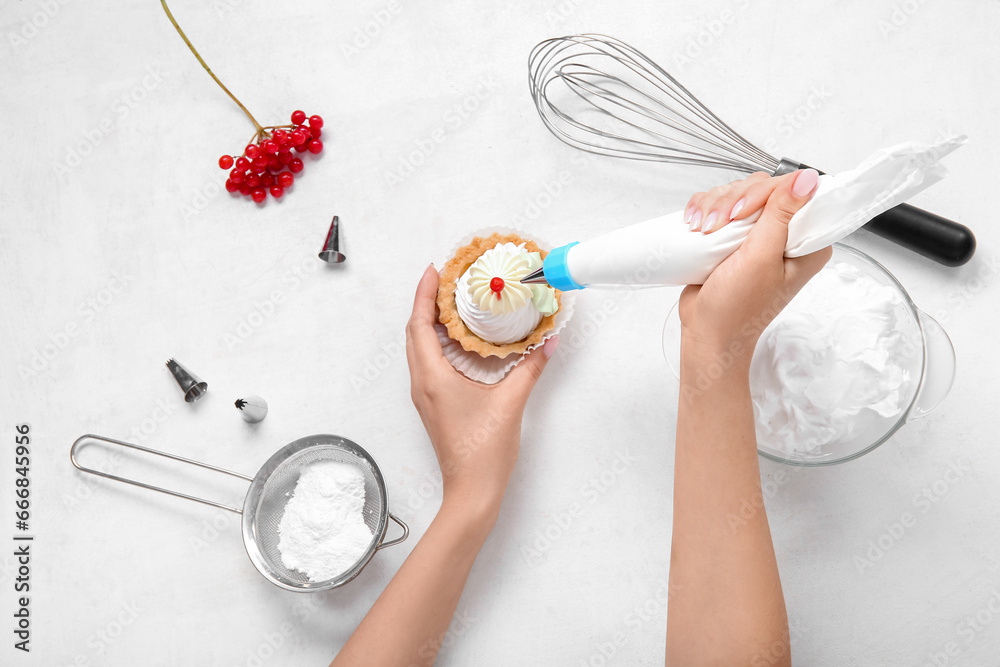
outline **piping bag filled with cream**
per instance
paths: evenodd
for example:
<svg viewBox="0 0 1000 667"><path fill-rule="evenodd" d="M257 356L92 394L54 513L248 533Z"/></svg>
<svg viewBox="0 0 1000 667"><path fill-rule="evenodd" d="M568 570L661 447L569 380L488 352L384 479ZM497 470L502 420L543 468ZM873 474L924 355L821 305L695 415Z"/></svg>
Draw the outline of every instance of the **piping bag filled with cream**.
<svg viewBox="0 0 1000 667"><path fill-rule="evenodd" d="M691 231L683 221L684 211L674 213L615 230L600 237L559 247L549 253L541 268L522 279L522 283L546 283L562 291L591 287L652 286L703 284L714 269L742 244L761 211L734 221L709 235ZM938 161L966 141L963 135L929 145L906 143L876 152L855 169L833 175L821 174L815 194L793 217L789 223L785 257L799 257L827 247L858 229L875 216L901 203L943 178L948 172Z"/></svg>

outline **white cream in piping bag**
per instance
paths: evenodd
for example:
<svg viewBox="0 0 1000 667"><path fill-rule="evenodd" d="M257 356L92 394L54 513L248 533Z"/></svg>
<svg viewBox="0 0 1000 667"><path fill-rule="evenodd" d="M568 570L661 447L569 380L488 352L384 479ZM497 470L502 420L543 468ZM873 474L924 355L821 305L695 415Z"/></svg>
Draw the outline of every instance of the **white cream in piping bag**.
<svg viewBox="0 0 1000 667"><path fill-rule="evenodd" d="M522 340L536 328L544 315L551 314L556 308L553 289L542 285L524 286L518 282L541 264L540 254L527 252L523 244L501 243L487 251L465 271L458 281L455 294L457 311L461 319L476 336L496 345L504 345ZM496 277L503 281L502 289L496 291L491 288L491 282Z"/></svg>
<svg viewBox="0 0 1000 667"><path fill-rule="evenodd" d="M755 212L710 234L692 232L683 220L684 211L678 212L617 229L569 248L566 259L569 274L577 284L593 288L702 284L717 266L743 243L760 213ZM873 217L906 200L942 178L947 170L938 161L966 141L964 136L950 138L933 145L908 143L877 151L855 169L835 174L822 174L815 194L793 217L789 224L785 257L799 257L826 247L858 229Z"/></svg>
<svg viewBox="0 0 1000 667"><path fill-rule="evenodd" d="M903 320L906 312L901 295L847 262L832 262L817 274L765 330L753 357L750 380L758 444L785 453L816 453L824 447L850 442L854 437L868 437L896 420L909 407L918 379L912 371L916 352L906 338L913 326Z"/></svg>

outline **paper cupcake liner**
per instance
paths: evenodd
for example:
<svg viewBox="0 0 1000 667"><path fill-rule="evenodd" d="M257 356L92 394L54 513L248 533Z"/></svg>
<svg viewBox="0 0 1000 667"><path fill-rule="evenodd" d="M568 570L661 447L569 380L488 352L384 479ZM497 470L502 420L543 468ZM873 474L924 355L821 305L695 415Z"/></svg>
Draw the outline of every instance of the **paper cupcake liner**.
<svg viewBox="0 0 1000 667"><path fill-rule="evenodd" d="M445 357L454 368L470 379L486 384L496 384L529 353L560 332L570 320L574 309L575 294L571 292L560 292L560 307L554 317L554 326L546 333L540 342L529 347L525 353L502 358L496 357L483 357L477 353L466 351L460 343L450 338L444 325L437 323L435 327ZM472 232L455 245L440 266L455 256L460 248L471 243L475 237L487 237L495 233L504 234L515 234L526 239L532 239L538 246L546 251L550 251L552 246L527 233L512 227L495 226Z"/></svg>

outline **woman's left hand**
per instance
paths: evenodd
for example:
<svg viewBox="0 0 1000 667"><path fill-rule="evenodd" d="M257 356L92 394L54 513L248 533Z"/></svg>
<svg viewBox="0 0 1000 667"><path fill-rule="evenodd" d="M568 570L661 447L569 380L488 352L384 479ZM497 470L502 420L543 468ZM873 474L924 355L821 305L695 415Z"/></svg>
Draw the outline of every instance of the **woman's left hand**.
<svg viewBox="0 0 1000 667"><path fill-rule="evenodd" d="M433 266L428 266L417 287L412 313L406 328L406 347L411 379L411 397L434 446L443 478L443 502L497 511L518 455L523 411L531 391L556 347L559 338L554 337L532 352L514 368L504 380L493 386L472 381L454 369L444 356L434 326L437 321L436 302L438 275Z"/></svg>

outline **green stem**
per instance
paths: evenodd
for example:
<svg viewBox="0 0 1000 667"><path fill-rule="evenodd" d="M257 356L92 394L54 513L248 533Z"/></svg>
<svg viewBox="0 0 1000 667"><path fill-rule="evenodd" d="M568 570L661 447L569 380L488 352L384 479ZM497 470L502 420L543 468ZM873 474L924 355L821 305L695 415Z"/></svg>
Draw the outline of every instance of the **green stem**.
<svg viewBox="0 0 1000 667"><path fill-rule="evenodd" d="M260 125L247 109L219 79L212 71L189 40L174 18L167 5L166 0L161 0L161 3L170 21L199 62L212 78L243 111L255 126L258 137L264 132L264 128Z"/></svg>

